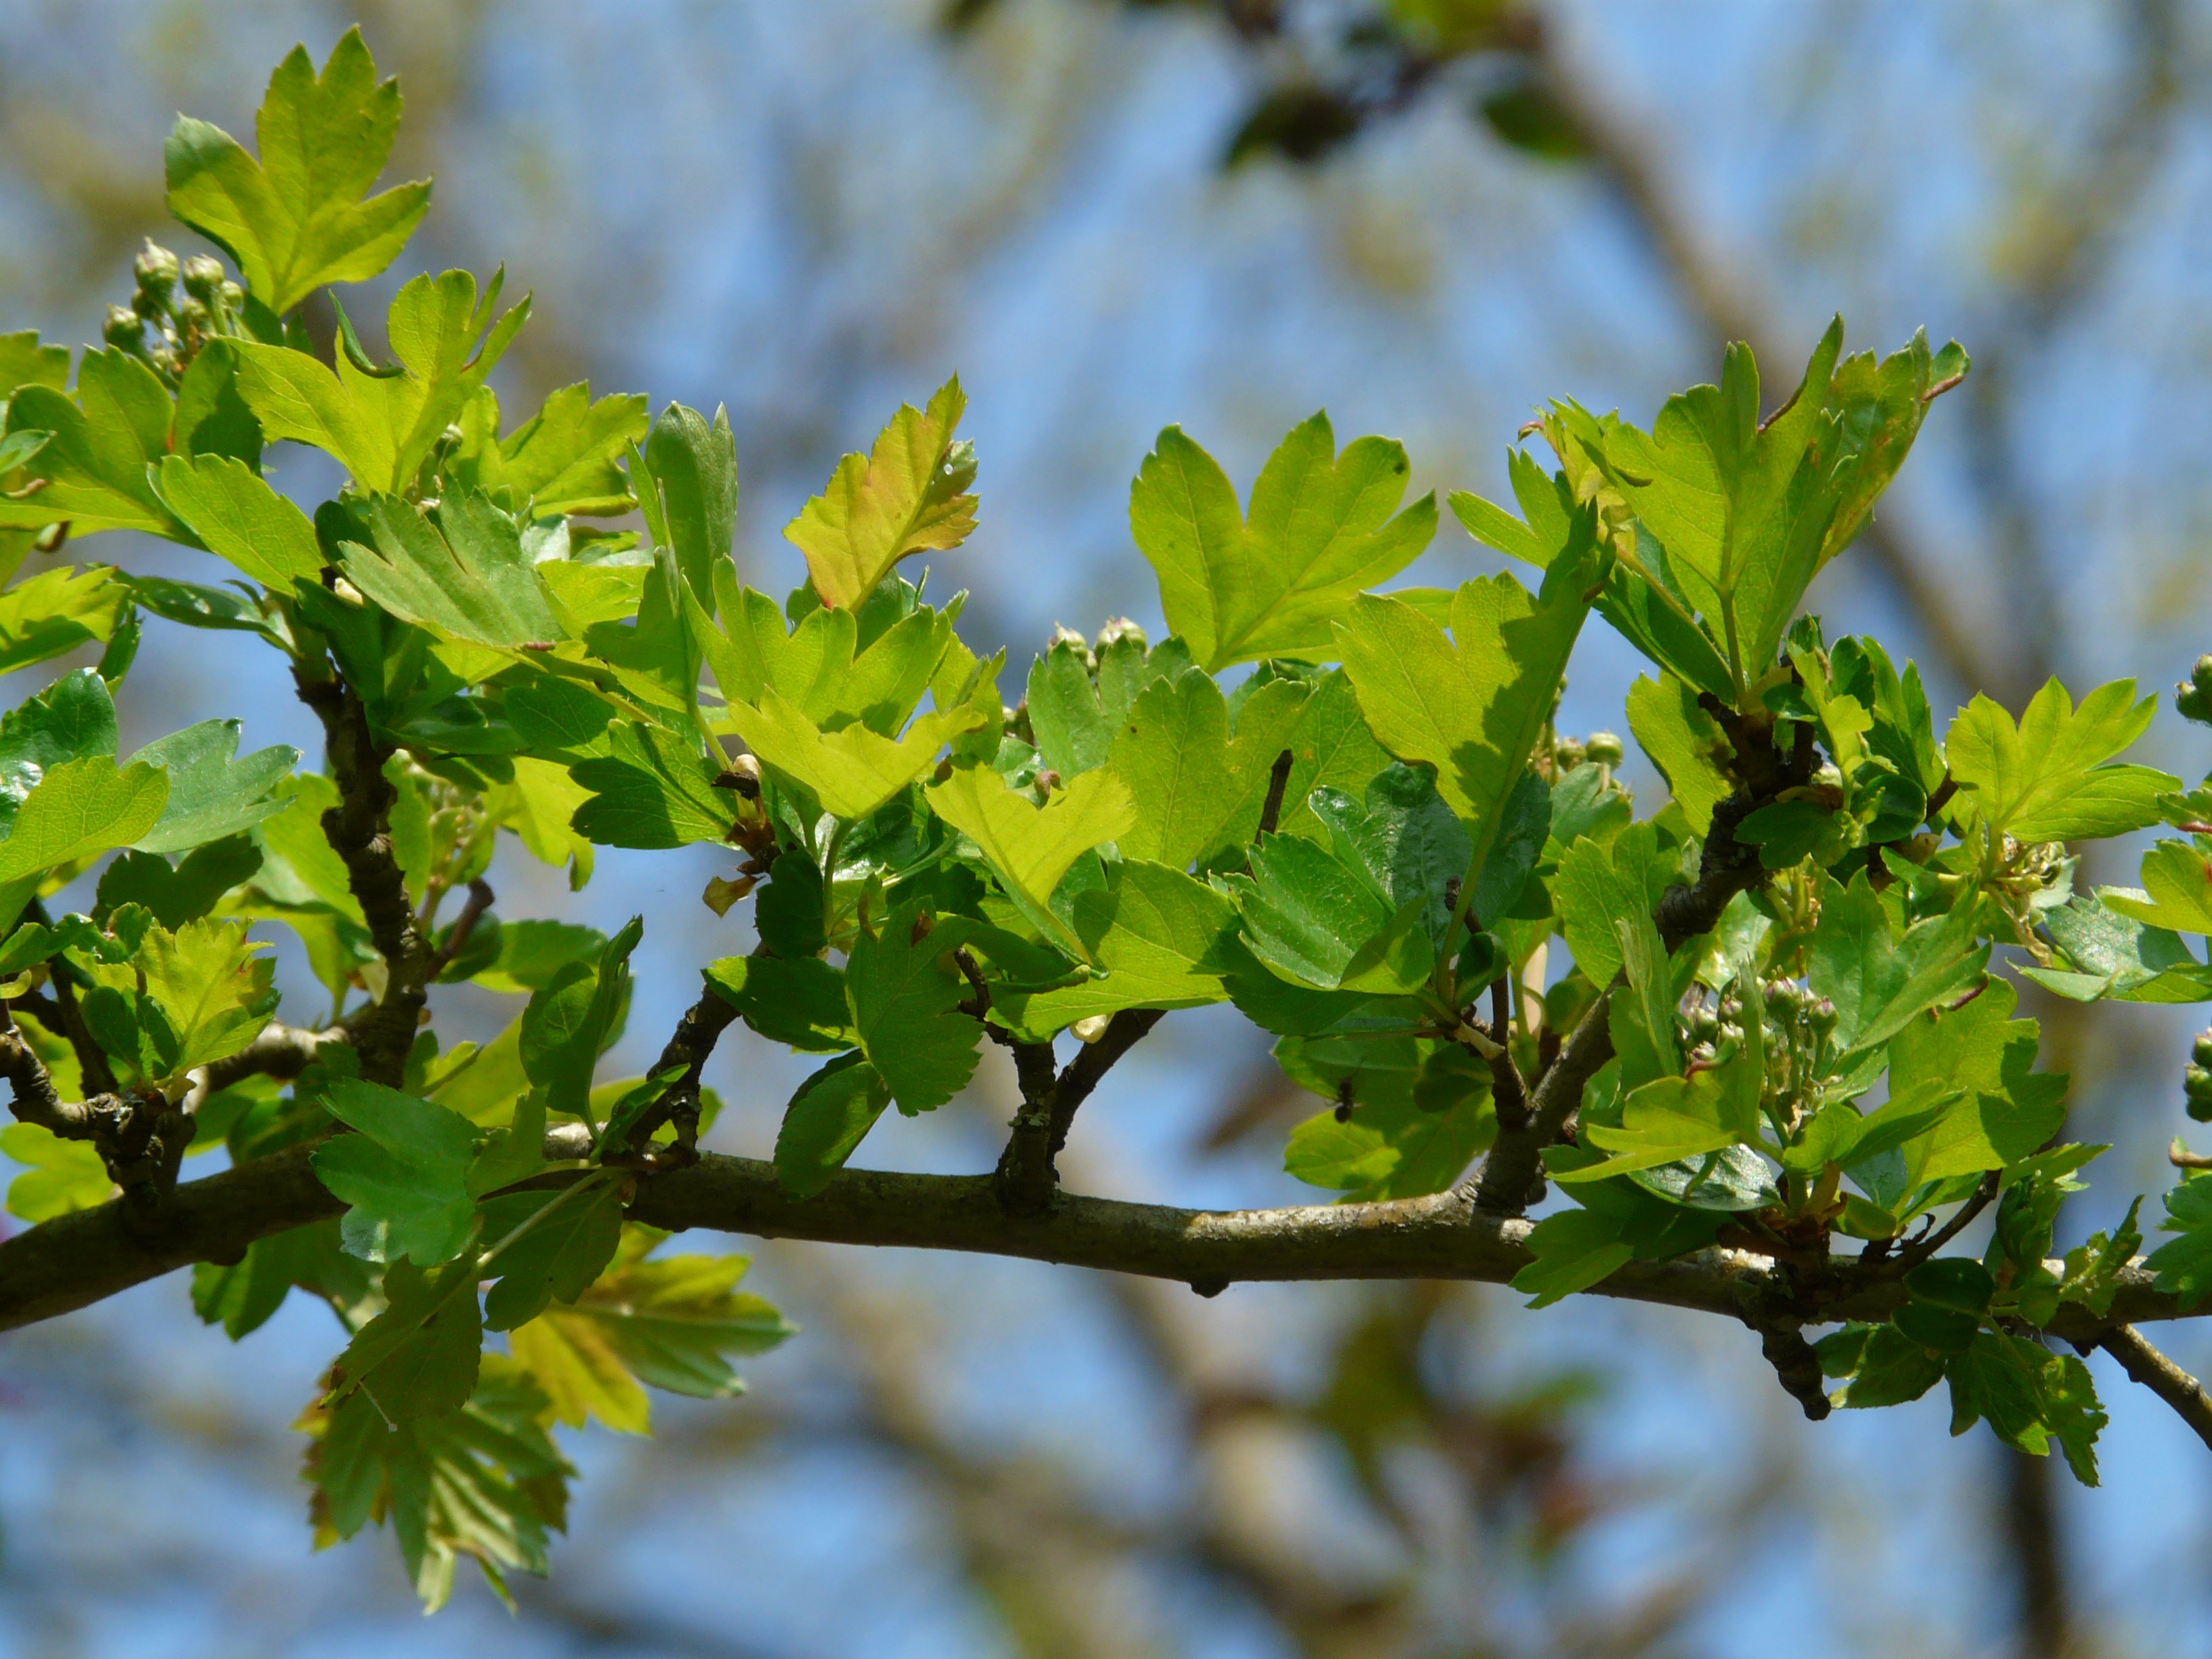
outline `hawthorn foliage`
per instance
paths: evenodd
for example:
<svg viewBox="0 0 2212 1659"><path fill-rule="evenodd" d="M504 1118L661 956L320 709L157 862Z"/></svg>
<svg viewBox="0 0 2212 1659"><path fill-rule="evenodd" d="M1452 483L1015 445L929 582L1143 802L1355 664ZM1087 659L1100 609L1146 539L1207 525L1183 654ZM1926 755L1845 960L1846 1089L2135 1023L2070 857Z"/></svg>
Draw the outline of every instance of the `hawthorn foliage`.
<svg viewBox="0 0 2212 1659"><path fill-rule="evenodd" d="M1053 1158L1098 1078L1168 1012L1231 1003L1321 1106L1288 1139L1289 1172L1357 1206L1367 1239L1455 1228L1425 1272L1510 1279L1539 1306L1593 1290L1736 1313L1809 1413L1899 1403L1946 1384L1954 1418L2094 1479L2102 1410L2078 1351L2104 1343L2160 1386L2129 1320L2188 1313L2212 1290L2212 1187L2185 1165L2148 1261L2136 1218L2053 1260L2055 1212L2102 1147L2063 1142L2065 1093L1998 965L2064 998L2148 1002L2212 1000L2212 792L2121 758L2154 716L2130 684L2042 690L2018 715L1978 696L1940 727L1914 665L1802 611L1808 584L1849 546L1967 357L1956 345L1845 356L1839 320L1777 408L1746 348L1643 428L1559 401L1510 454L1511 507L1455 492L1450 513L1526 573L1385 591L1438 531L1398 443L1302 423L1243 493L1180 428L1164 430L1131 486L1132 536L1157 574L1168 633L1061 634L1025 668L973 651L908 560L959 548L977 515L957 380L848 457L787 528L806 574L782 599L743 585L732 556L739 483L727 419L571 386L517 420L487 381L530 309L464 270L400 285L374 353L333 289L382 273L428 208L427 182L378 189L401 106L354 33L318 69L300 49L271 77L253 148L185 118L166 150L169 207L228 259L147 249L96 349L0 336L0 672L100 648L0 718L0 1067L13 1088L9 1208L31 1227L0 1248L0 1304L10 1323L82 1304L224 1238L191 1273L193 1305L235 1340L302 1291L337 1315L338 1353L301 1421L319 1542L388 1523L426 1604L449 1595L456 1560L542 1572L571 1475L555 1428L648 1429L651 1391L732 1395L732 1362L790 1334L730 1255L674 1253L640 1212L820 1237L990 1249L1221 1281L1378 1270L1320 1206L1237 1218L1153 1210L1156 1245L1104 1236L1058 1188ZM726 849L702 896L732 938L646 1076L605 1079L644 933L501 914L484 877L502 832L582 887L599 848ZM147 617L277 651L327 736L321 770L211 720L121 756L116 714ZM941 1108L969 1084L988 1042L1010 1049L1024 1104L988 1181L844 1173L879 1116ZM772 1170L696 1151L718 1105L700 1071L732 1021L822 1061L784 1109ZM1650 659L1624 715L1672 797L1644 817L1617 776L1621 740L1556 729L1563 674L1592 614ZM66 539L136 530L228 561L223 587L51 560ZM331 1002L311 1024L279 1021L260 930L293 932ZM2163 825L2136 890L2076 890L2074 844ZM520 1005L492 1042L441 1043L433 988L469 981ZM346 482L310 512L263 477L274 444L324 450ZM2212 1042L2185 1080L2192 1114L2212 1117ZM232 1173L180 1184L185 1158L222 1146ZM319 346L301 306L328 291L335 339ZM2212 659L2178 702L2212 714Z"/></svg>

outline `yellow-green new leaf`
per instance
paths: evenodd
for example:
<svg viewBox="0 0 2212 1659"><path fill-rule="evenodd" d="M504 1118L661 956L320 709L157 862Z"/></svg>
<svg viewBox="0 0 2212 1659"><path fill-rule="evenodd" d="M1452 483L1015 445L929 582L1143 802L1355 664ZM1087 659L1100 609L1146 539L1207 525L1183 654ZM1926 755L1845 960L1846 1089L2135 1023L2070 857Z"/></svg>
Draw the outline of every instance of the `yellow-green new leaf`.
<svg viewBox="0 0 2212 1659"><path fill-rule="evenodd" d="M1335 628L1340 649L1365 720L1385 748L1400 758L1435 767L1439 793L1473 830L1476 869L1485 857L1502 811L1553 709L1595 585L1597 551L1587 516L1576 549L1553 561L1537 594L1532 596L1509 574L1469 581L1452 598L1450 634L1410 604L1385 597L1363 595Z"/></svg>
<svg viewBox="0 0 2212 1659"><path fill-rule="evenodd" d="M459 416L528 317L529 298L493 319L504 276L496 272L480 297L473 274L455 270L413 278L398 291L387 313L387 332L398 374L372 373L340 351L334 369L301 351L252 341L236 342L238 387L270 440L292 440L323 449L344 465L361 489L403 493L438 438Z"/></svg>
<svg viewBox="0 0 2212 1659"><path fill-rule="evenodd" d="M971 445L952 436L966 402L956 375L933 395L924 411L902 404L866 456L850 453L841 460L824 491L809 501L784 532L804 553L816 592L828 607L849 608L862 600L902 558L924 550L950 550L963 542L975 527L975 497L964 493L977 471Z"/></svg>
<svg viewBox="0 0 2212 1659"><path fill-rule="evenodd" d="M812 791L826 811L848 820L866 817L931 769L947 738L977 724L981 716L970 708L922 714L895 741L857 724L827 732L772 688L764 688L758 705L733 702L729 707L738 731L761 762Z"/></svg>
<svg viewBox="0 0 2212 1659"><path fill-rule="evenodd" d="M1952 723L1944 745L1952 775L1960 787L1960 804L1993 834L2008 834L2024 843L2096 838L2124 834L2159 822L2158 796L2180 788L2179 780L2148 766L2104 764L2143 735L2156 708L2154 696L2136 701L2133 680L2114 682L2093 690L2076 708L2063 686L2054 678L2036 693L2017 726L2005 709L1985 696L1977 696Z"/></svg>
<svg viewBox="0 0 2212 1659"><path fill-rule="evenodd" d="M118 348L83 354L75 398L53 386L35 384L21 388L6 404L6 437L42 432L49 434L24 470L39 486L17 485L14 495L0 495L0 526L36 527L67 520L74 536L114 529L136 529L182 542L191 538L155 492L147 469L167 453L173 400L149 367Z"/></svg>
<svg viewBox="0 0 2212 1659"><path fill-rule="evenodd" d="M1355 595L1403 569L1432 539L1437 519L1433 495L1399 512L1411 472L1404 449L1393 440L1363 436L1338 453L1327 414L1318 412L1288 434L1267 463L1253 487L1249 514L1240 511L1234 488L1216 461L1176 426L1164 430L1131 489L1132 535L1158 575L1167 623L1206 672L1267 656L1317 659L1329 654L1331 623Z"/></svg>
<svg viewBox="0 0 2212 1659"><path fill-rule="evenodd" d="M325 562L312 522L298 507L282 495L242 461L220 455L205 454L191 459L173 454L161 459L157 472L158 488L167 506L209 548L252 580L280 592L289 592L295 579L317 580Z"/></svg>
<svg viewBox="0 0 2212 1659"><path fill-rule="evenodd" d="M1039 921L1050 917L1049 897L1078 857L1127 833L1137 822L1136 808L1127 787L1109 772L1101 769L1084 774L1067 782L1042 808L988 767L963 769L926 791L932 811L973 840L995 871ZM1055 930L1072 944L1066 927L1056 925Z"/></svg>
<svg viewBox="0 0 2212 1659"><path fill-rule="evenodd" d="M138 841L154 827L166 803L169 785L167 775L160 767L138 763L119 770L112 757L99 756L66 762L52 769L23 800L10 836L0 844L0 883L8 883Z"/></svg>
<svg viewBox="0 0 2212 1659"><path fill-rule="evenodd" d="M178 218L230 251L251 293L282 314L321 285L368 280L388 265L426 211L431 186L428 181L408 183L373 197L367 196L390 155L403 102L395 80L377 81L374 62L356 28L339 40L319 76L304 47L295 47L274 72L256 121L258 159L219 128L181 116L165 146L168 205Z"/></svg>

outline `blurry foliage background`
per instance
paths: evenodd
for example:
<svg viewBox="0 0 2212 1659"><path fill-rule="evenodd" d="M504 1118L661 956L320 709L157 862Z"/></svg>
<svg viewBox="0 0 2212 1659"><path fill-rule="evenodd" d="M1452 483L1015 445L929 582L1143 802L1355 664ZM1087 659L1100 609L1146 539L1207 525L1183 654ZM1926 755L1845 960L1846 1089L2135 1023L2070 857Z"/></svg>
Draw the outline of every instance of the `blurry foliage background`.
<svg viewBox="0 0 2212 1659"><path fill-rule="evenodd" d="M1054 624L1158 614L1126 527L1126 483L1160 425L1180 421L1246 480L1281 431L1325 404L1339 431L1402 437L1422 487L1502 488L1504 447L1533 404L1559 393L1642 416L1747 337L1776 387L1838 309L1861 347L1956 335L1977 357L1868 537L1814 593L1832 627L1888 630L1921 657L1939 703L1981 684L2017 703L2045 674L2171 681L2205 644L2212 526L2211 8L2170 1L1758 0L1502 6L1486 0L955 0L726 3L0 0L0 320L88 339L143 234L194 248L161 214L160 141L177 108L245 132L269 66L299 38L319 54L356 19L409 100L393 177L437 176L431 219L398 270L505 262L539 305L500 376L511 410L573 379L731 410L745 485L739 564L775 592L801 574L777 531L842 451L957 368L982 460L983 528L935 580L975 589L969 635L1028 657ZM659 1401L659 1438L575 1442L587 1480L551 1585L523 1584L519 1619L475 1593L424 1626L382 1539L309 1560L289 1418L337 1336L299 1301L237 1351L193 1324L180 1279L0 1342L0 1654L1216 1656L2212 1654L2212 1503L2187 1431L2098 1359L2112 1413L2102 1491L2081 1493L1978 1436L1951 1444L1942 1399L1808 1429L1735 1328L1594 1302L1527 1317L1509 1291L1443 1285L1237 1288L1221 1297L1002 1262L767 1246L758 1273L806 1334L753 1365L754 1395L733 1406ZM1310 1110L1236 1026L1201 1012L1169 1021L1084 1115L1066 1166L1076 1187L1215 1206L1316 1198L1279 1171L1283 1133ZM2075 1070L2075 1134L2114 1141L2108 1188L2157 1189L2179 1114L2183 1022L2154 1008L2103 1007L2088 1027L2045 1009L2047 1060ZM648 915L638 1012L622 1059L652 1053L702 961L748 942L696 902L715 855L605 856L586 916ZM275 667L157 623L122 703L129 744L205 714L243 714L248 745L315 735ZM988 1062L965 1107L879 1129L866 1161L974 1170L994 1157L1013 1094ZM762 1154L796 1074L788 1057L732 1045L717 1060L722 1148ZM1562 726L1616 726L1633 665L1595 633L1578 659ZM1448 526L1413 579L1455 582L1495 562ZM510 915L572 902L519 860L494 872ZM2207 757L2166 716L2147 757L2193 775ZM457 1033L512 1012L470 991ZM2191 1328L2173 1347L2202 1371L2212 1343ZM94 544L134 566L191 555ZM289 963L294 1018L316 997Z"/></svg>

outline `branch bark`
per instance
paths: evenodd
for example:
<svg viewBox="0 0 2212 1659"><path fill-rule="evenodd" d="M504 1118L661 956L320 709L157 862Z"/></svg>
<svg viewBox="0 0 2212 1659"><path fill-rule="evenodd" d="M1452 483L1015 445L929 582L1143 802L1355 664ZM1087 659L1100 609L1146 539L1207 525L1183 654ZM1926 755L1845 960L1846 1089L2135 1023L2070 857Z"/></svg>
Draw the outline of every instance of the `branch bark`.
<svg viewBox="0 0 2212 1659"><path fill-rule="evenodd" d="M1182 1281L1209 1294L1232 1282L1425 1279L1504 1283L1528 1264L1529 1221L1482 1211L1461 1190L1409 1200L1252 1211L1206 1211L1067 1194L1043 1218L1008 1214L994 1178L843 1170L813 1198L791 1197L769 1162L704 1153L690 1167L641 1174L632 1217L671 1231L697 1228L765 1237L994 1255ZM343 1207L315 1179L302 1146L178 1188L156 1230L126 1223L121 1200L53 1219L0 1243L0 1330L66 1313L197 1261L235 1260L253 1241L335 1214ZM1598 1285L1596 1293L1758 1322L1778 1296L1802 1294L1781 1284L1774 1261L1759 1253L1717 1247L1669 1261L1632 1261ZM2078 1344L2095 1343L2118 1326L2183 1316L2139 1267L2123 1273L2109 1316L2100 1317L2074 1304L2063 1309L2050 1334ZM1885 1317L1904 1294L1890 1275L1838 1261L1820 1289L1818 1321ZM533 1187L576 1179L579 1171L539 1176Z"/></svg>
<svg viewBox="0 0 2212 1659"><path fill-rule="evenodd" d="M2166 1401L2208 1447L2212 1447L2212 1400L2199 1382L2142 1336L2132 1326L2124 1325L2106 1332L2098 1341L2135 1382L2147 1388Z"/></svg>

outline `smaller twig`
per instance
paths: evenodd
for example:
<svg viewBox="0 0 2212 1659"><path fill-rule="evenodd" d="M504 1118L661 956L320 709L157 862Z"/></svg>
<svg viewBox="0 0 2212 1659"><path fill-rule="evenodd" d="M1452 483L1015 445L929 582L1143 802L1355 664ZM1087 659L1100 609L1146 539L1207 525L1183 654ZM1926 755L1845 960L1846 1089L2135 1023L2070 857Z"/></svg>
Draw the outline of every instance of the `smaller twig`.
<svg viewBox="0 0 2212 1659"><path fill-rule="evenodd" d="M468 883L468 896L447 934L446 941L432 954L428 978L433 981L439 978L465 947L477 923L495 901L494 892L488 882L477 877Z"/></svg>
<svg viewBox="0 0 2212 1659"><path fill-rule="evenodd" d="M90 1118L84 1106L63 1102L48 1071L9 1018L4 1004L0 1006L0 1077L9 1082L13 1091L12 1109L17 1121L40 1127L64 1138L85 1139L91 1135Z"/></svg>
<svg viewBox="0 0 2212 1659"><path fill-rule="evenodd" d="M1528 1127L1529 1109L1526 1088L1510 1048L1510 975L1502 975L1492 984L1492 1035L1497 1051L1486 1057L1492 1076L1494 1107L1500 1131L1518 1133Z"/></svg>
<svg viewBox="0 0 2212 1659"><path fill-rule="evenodd" d="M1994 1170L1985 1174L1975 1189L1949 1221L1924 1237L1902 1248L1889 1265L1889 1272L1899 1275L1927 1260L1954 1239L1996 1198L1999 1188L1999 1173Z"/></svg>
<svg viewBox="0 0 2212 1659"><path fill-rule="evenodd" d="M2152 1345L2132 1325L2124 1325L2102 1334L2097 1342L2121 1364L2131 1379L2147 1388L2166 1401L2208 1447L2212 1447L2212 1400L2197 1380Z"/></svg>
<svg viewBox="0 0 2212 1659"><path fill-rule="evenodd" d="M1271 769L1268 790L1262 807L1256 834L1264 835L1276 832L1284 804L1289 779L1294 763L1294 751L1285 749L1278 755Z"/></svg>

